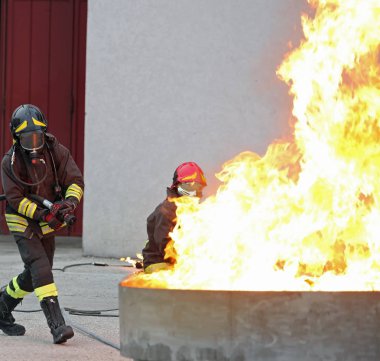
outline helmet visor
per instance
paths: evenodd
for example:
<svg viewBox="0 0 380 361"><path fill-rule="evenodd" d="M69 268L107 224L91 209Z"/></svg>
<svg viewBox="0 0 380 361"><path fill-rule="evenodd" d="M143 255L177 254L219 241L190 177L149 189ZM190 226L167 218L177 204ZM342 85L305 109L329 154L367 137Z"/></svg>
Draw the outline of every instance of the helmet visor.
<svg viewBox="0 0 380 361"><path fill-rule="evenodd" d="M44 133L41 131L33 131L35 132L31 132L21 133L19 136L20 141L20 145L26 150L30 151L34 151L38 150L42 148L44 144Z"/></svg>
<svg viewBox="0 0 380 361"><path fill-rule="evenodd" d="M189 196L202 198L202 191L204 187L203 185L195 182L188 182L186 183L180 183L177 188L180 195L184 195Z"/></svg>

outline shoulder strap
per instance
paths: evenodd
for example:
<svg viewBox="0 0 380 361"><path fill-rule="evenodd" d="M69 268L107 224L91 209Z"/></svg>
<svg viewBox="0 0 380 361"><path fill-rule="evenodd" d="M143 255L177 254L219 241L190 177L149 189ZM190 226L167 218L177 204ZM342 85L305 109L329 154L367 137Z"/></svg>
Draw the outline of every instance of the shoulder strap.
<svg viewBox="0 0 380 361"><path fill-rule="evenodd" d="M55 182L54 187L54 191L57 197L58 197L62 200L63 198L62 193L62 189L59 183L56 166L54 156L52 151L47 141L46 143L47 147L50 158L52 163L54 176Z"/></svg>

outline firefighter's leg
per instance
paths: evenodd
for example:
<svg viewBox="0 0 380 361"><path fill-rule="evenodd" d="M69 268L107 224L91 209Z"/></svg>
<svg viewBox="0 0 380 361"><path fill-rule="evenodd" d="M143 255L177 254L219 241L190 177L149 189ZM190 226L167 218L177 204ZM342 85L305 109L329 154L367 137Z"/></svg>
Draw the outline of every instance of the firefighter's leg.
<svg viewBox="0 0 380 361"><path fill-rule="evenodd" d="M49 296L41 299L40 300L41 307L45 315L49 327L53 336L53 343L58 344L65 342L74 336L74 332L71 326L67 326L63 317L61 311L57 296Z"/></svg>
<svg viewBox="0 0 380 361"><path fill-rule="evenodd" d="M26 266L30 271L34 291L40 302L41 307L45 315L49 327L53 336L54 343L61 343L65 342L74 335L72 328L66 325L60 309L57 296L58 292L53 277L52 268L55 244L55 237L48 237L40 239L34 235L31 239L19 239L17 243L20 251L21 256Z"/></svg>
<svg viewBox="0 0 380 361"><path fill-rule="evenodd" d="M28 269L26 265L24 271L19 275L15 277L10 281L8 285L0 289L0 329L5 333L12 336L17 335L25 335L25 330L24 326L15 323L15 320L12 314L12 312L15 308L23 299L26 295L33 291L33 288L29 269Z"/></svg>
<svg viewBox="0 0 380 361"><path fill-rule="evenodd" d="M6 334L10 336L19 336L25 334L25 327L19 324L15 323L15 319L12 315L12 312L15 308L22 300L25 295L29 293L20 288L18 281L18 277L14 277L7 286L2 288L0 291L0 329Z"/></svg>

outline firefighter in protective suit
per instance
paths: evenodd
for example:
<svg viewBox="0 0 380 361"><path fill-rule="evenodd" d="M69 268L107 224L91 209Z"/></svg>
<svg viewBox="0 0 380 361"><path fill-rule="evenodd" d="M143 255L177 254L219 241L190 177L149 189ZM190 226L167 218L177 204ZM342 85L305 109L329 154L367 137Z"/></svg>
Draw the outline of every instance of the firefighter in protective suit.
<svg viewBox="0 0 380 361"><path fill-rule="evenodd" d="M22 335L26 332L24 326L15 323L12 312L25 296L33 291L38 298L52 334L54 343L63 343L74 335L72 328L66 325L59 306L57 288L53 278L52 269L55 246L55 232L66 225L65 220L67 215L72 215L82 197L84 188L83 177L68 149L59 143L55 137L47 132L47 122L42 112L35 105L25 104L16 108L11 117L10 128L13 139L13 145L3 158L1 168L2 183L6 198L6 211L5 216L8 227L14 237L24 264L24 271L10 281L8 285L3 287L0 292L0 329L7 335ZM53 202L51 210L46 209L43 205L33 199L31 195L36 195Z"/></svg>
<svg viewBox="0 0 380 361"><path fill-rule="evenodd" d="M165 249L170 239L169 233L173 230L176 224L176 205L174 201L175 198L183 196L202 197L202 190L207 184L206 179L202 170L195 162L185 162L177 167L174 173L172 185L167 190L167 197L163 202L159 204L153 212L147 219L147 228L148 240L142 252L143 256L143 264L145 273L149 273L170 268L175 261L170 257L165 255Z"/></svg>

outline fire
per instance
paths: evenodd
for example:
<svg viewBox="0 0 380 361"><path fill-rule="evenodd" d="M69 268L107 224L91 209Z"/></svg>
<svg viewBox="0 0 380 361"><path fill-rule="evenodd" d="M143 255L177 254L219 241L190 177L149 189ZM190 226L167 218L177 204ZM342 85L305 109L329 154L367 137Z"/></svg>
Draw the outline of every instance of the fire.
<svg viewBox="0 0 380 361"><path fill-rule="evenodd" d="M172 271L161 271L151 275L140 274L126 281L128 285L173 288L227 290L380 290L380 50L380 0L308 0L315 9L314 18L303 15L302 20L305 39L298 48L289 54L278 69L278 76L288 84L293 99L294 141L272 143L263 158L252 152L243 152L226 163L217 177L222 183L216 194L201 202L193 198L183 197L177 200L177 225L172 234L167 250L175 253L177 263Z"/></svg>

